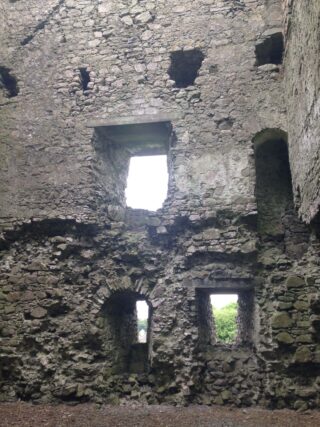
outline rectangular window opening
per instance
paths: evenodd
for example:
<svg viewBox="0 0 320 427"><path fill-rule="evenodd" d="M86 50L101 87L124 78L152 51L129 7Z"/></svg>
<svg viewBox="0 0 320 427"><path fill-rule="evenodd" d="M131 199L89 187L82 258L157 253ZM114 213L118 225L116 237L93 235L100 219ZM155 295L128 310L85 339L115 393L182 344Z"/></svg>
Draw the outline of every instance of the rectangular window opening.
<svg viewBox="0 0 320 427"><path fill-rule="evenodd" d="M122 220L125 216L126 208L140 209L155 211L162 207L168 192L168 182L171 188L172 172L170 149L176 142L176 138L170 118L163 114L146 116L111 118L107 120L94 122L88 125L95 129L92 141L95 151L94 173L97 184L97 199L101 204L104 211L105 202L109 204L106 213L111 220Z"/></svg>
<svg viewBox="0 0 320 427"><path fill-rule="evenodd" d="M238 333L238 294L211 294L210 299L213 317L213 327L215 334L215 341L219 343L224 343L228 344L235 343L237 339Z"/></svg>
<svg viewBox="0 0 320 427"><path fill-rule="evenodd" d="M168 186L168 176L167 155L152 155L147 156L134 156L130 158L129 172L128 175L126 193L125 191L127 206L136 209L143 209L153 211L161 208L167 196Z"/></svg>
<svg viewBox="0 0 320 427"><path fill-rule="evenodd" d="M215 290L208 288L202 288L197 290L197 304L199 332L199 344L203 346L216 344L227 345L246 345L252 343L253 331L253 320L254 294L251 289L241 290L227 290L221 289Z"/></svg>

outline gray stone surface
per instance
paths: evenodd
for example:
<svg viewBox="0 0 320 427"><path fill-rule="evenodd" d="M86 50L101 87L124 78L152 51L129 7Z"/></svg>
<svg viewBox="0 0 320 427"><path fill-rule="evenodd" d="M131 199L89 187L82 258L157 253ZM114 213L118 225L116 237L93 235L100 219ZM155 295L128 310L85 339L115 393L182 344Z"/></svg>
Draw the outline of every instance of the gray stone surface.
<svg viewBox="0 0 320 427"><path fill-rule="evenodd" d="M285 60L285 68L290 71L285 74L285 84L288 109L288 123L296 124L289 127L289 139L291 167L296 198L296 202L299 208L299 212L303 219L308 222L315 218L319 211L320 203L320 188L319 184L320 164L320 145L319 141L320 127L320 100L319 96L320 84L320 51L319 34L320 4L318 0L313 0L306 3L298 0L289 1L288 7L290 12L288 23L289 29L287 33L287 48Z"/></svg>
<svg viewBox="0 0 320 427"><path fill-rule="evenodd" d="M320 304L319 299L319 238L297 217L295 206L307 223L314 215L318 189L314 185L319 174L302 151L297 152L301 133L312 136L301 147L315 146L312 135L319 135L316 119L306 122L305 93L298 108L292 100L292 87L303 85L296 53L310 52L308 61L316 61L314 44L307 46L308 33L315 37L317 27L308 18L310 10L293 3L292 22L309 22L301 27L295 24L287 38L285 63L256 66L255 46L282 28L283 16L280 1L248 0L147 1L85 0L24 0L2 3L2 63L18 81L19 95L10 98L0 86L1 145L0 190L1 264L0 268L1 400L70 401L173 403L256 405L302 409L319 407ZM149 132L142 145L151 152L168 149L169 179L168 196L161 210L151 212L127 208L124 193L132 145L137 148L142 130ZM239 293L239 335L233 346L215 343L208 294L223 291ZM194 84L179 89L168 75L172 51L200 49L205 56ZM151 312L147 346L138 346L136 340L135 299L147 299ZM317 82L314 64L305 63L304 76L308 76L316 108ZM85 86L79 69L85 69L90 78ZM316 0L307 6L317 11ZM301 204L296 194L300 184ZM276 156L281 142L281 157Z"/></svg>

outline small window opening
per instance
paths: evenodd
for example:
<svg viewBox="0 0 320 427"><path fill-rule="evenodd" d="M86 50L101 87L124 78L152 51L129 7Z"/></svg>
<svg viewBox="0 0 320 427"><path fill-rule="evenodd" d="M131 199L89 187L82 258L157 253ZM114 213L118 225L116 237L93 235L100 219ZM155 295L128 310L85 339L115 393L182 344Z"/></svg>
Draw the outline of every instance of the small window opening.
<svg viewBox="0 0 320 427"><path fill-rule="evenodd" d="M199 341L200 345L224 344L247 344L252 342L253 326L252 322L253 314L253 292L250 290L242 290L236 293L232 292L227 293L222 291L218 291L214 292L209 289L197 289L197 296L199 327Z"/></svg>
<svg viewBox="0 0 320 427"><path fill-rule="evenodd" d="M216 341L224 343L231 343L235 342L237 337L238 331L237 319L238 315L238 294L212 294L210 298L212 309L215 332Z"/></svg>
<svg viewBox="0 0 320 427"><path fill-rule="evenodd" d="M127 206L136 209L144 209L154 211L162 207L163 203L167 196L168 184L168 180L167 155L157 155L155 156L137 156L131 157L127 182L126 196Z"/></svg>
<svg viewBox="0 0 320 427"><path fill-rule="evenodd" d="M0 87L4 92L6 97L10 98L18 95L19 91L16 78L10 73L10 69L6 67L0 66Z"/></svg>
<svg viewBox="0 0 320 427"><path fill-rule="evenodd" d="M278 65L282 63L283 59L284 45L283 34L280 32L271 35L265 38L262 42L257 44L255 48L256 60L256 65L259 66L267 64L273 64Z"/></svg>
<svg viewBox="0 0 320 427"><path fill-rule="evenodd" d="M141 343L147 343L148 327L149 327L148 323L149 319L149 308L147 302L143 300L136 302L136 306L138 325L138 342Z"/></svg>
<svg viewBox="0 0 320 427"><path fill-rule="evenodd" d="M81 88L82 86L83 91L89 90L88 89L88 84L89 84L91 80L90 79L90 75L87 69L88 68L79 68L80 74Z"/></svg>
<svg viewBox="0 0 320 427"><path fill-rule="evenodd" d="M148 369L151 331L151 310L146 300L140 294L130 291L116 291L108 300L105 304L102 311L104 327L105 327L105 343L104 345L106 354L112 365L113 373L136 372L134 373L144 372Z"/></svg>
<svg viewBox="0 0 320 427"><path fill-rule="evenodd" d="M171 79L175 81L176 87L181 88L185 88L191 85L193 85L203 62L204 58L204 54L198 48L193 50L172 52L170 58L171 56L171 64L168 73Z"/></svg>

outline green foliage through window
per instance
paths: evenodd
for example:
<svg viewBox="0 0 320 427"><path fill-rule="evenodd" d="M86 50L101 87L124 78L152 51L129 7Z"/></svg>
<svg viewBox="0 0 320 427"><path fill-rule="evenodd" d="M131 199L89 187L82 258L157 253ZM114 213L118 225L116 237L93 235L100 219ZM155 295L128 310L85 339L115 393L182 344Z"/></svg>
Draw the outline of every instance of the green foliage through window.
<svg viewBox="0 0 320 427"><path fill-rule="evenodd" d="M139 333L142 329L146 331L147 333L147 323L148 323L147 319L139 319L138 322L138 331Z"/></svg>
<svg viewBox="0 0 320 427"><path fill-rule="evenodd" d="M222 308L218 308L212 307L215 325L215 329L217 341L227 343L231 343L235 341L237 334L237 303L233 302Z"/></svg>

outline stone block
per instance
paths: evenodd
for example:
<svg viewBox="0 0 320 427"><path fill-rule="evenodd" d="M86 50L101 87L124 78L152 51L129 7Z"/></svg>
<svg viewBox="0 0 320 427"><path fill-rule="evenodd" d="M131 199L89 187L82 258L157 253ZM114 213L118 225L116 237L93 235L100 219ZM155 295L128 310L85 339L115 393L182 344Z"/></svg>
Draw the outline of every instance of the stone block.
<svg viewBox="0 0 320 427"><path fill-rule="evenodd" d="M41 307L34 307L30 312L31 317L35 318L36 319L40 319L46 316L48 311Z"/></svg>
<svg viewBox="0 0 320 427"><path fill-rule="evenodd" d="M300 346L302 347L298 347L294 355L293 359L293 363L298 363L300 364L309 363L311 362L313 357L312 353L308 347L306 346Z"/></svg>
<svg viewBox="0 0 320 427"><path fill-rule="evenodd" d="M272 327L275 329L288 328L292 326L293 325L293 321L291 317L286 313L285 312L282 312L274 314L271 320Z"/></svg>
<svg viewBox="0 0 320 427"><path fill-rule="evenodd" d="M288 333L286 332L281 332L280 334L276 335L275 339L279 342L285 344L291 345L294 341L293 337Z"/></svg>
<svg viewBox="0 0 320 427"><path fill-rule="evenodd" d="M286 287L289 289L296 288L300 288L306 285L303 277L294 275L291 276L289 276L286 280Z"/></svg>

